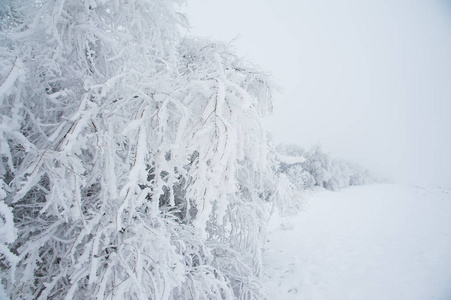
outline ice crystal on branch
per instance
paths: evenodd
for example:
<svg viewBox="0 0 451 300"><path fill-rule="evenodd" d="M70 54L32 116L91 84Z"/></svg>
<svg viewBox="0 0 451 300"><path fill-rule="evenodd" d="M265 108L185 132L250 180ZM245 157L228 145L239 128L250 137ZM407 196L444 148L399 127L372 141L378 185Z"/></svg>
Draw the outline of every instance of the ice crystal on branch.
<svg viewBox="0 0 451 300"><path fill-rule="evenodd" d="M6 228L17 234L2 240L2 281L5 293L17 299L65 298L70 299L106 298L125 299L204 299L263 298L257 278L261 268L261 250L264 238L265 202L269 200L274 188L274 175L266 145L266 136L260 120L271 108L271 89L265 76L241 60L224 44L196 39L180 39L178 27L184 25L184 19L174 8L175 1L152 0L116 1L88 0L58 0L38 1L26 0L1 3L0 68L1 123L0 127L2 195L1 216Z"/></svg>

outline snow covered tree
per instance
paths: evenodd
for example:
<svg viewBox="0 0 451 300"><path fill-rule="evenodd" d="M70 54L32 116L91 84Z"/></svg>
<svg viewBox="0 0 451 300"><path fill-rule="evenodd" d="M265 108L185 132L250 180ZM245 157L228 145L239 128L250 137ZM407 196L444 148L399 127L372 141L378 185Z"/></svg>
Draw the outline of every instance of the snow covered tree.
<svg viewBox="0 0 451 300"><path fill-rule="evenodd" d="M183 182L192 183L186 187L184 197L191 200L186 204L195 207L196 216L193 223L202 236L206 237L214 256L213 265L229 279L236 295L242 295L248 298L261 298L261 289L252 274L259 275L261 268L261 252L264 240L265 214L264 203L273 191L275 178L268 159L266 135L261 122L263 116L271 110L271 91L266 77L244 61L240 60L223 44L197 39L186 39L181 42L180 53L183 59L179 71L186 83L183 88L175 92L178 99L184 99L187 111L181 116L176 137L168 145L184 145L185 153L171 151L170 161L190 161L183 169ZM172 135L164 134L166 138Z"/></svg>
<svg viewBox="0 0 451 300"><path fill-rule="evenodd" d="M335 190L349 186L364 184L370 182L376 181L376 178L363 168L356 164L345 161L332 158L329 154L323 152L319 146L315 146L311 150L307 151L295 145L279 145L277 148L277 155L279 163L279 172L286 175L296 188L300 190L310 189L316 186L322 187L331 190Z"/></svg>
<svg viewBox="0 0 451 300"><path fill-rule="evenodd" d="M0 253L3 291L15 299L149 299L259 299L263 297L258 279L261 268L261 250L264 239L265 203L276 193L275 177L261 120L271 109L271 88L265 75L237 57L226 45L198 39L181 39L177 28L185 24L185 18L176 11L176 1L158 0L40 0L9 1L0 3L0 123L1 187L0 219L8 233L1 238Z"/></svg>

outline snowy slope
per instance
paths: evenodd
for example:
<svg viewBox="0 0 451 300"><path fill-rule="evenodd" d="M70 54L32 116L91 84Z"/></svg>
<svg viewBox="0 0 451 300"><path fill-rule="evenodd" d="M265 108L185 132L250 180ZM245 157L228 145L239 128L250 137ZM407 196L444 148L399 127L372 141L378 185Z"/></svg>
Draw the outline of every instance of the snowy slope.
<svg viewBox="0 0 451 300"><path fill-rule="evenodd" d="M447 300L451 299L451 190L425 189L404 185L392 185L387 184L355 187L336 192L321 191L308 198L306 207L297 216L290 218L273 217L270 223L269 236L264 258L266 286L271 299L311 299L315 300L328 299L378 299L390 300L407 299L428 299Z"/></svg>

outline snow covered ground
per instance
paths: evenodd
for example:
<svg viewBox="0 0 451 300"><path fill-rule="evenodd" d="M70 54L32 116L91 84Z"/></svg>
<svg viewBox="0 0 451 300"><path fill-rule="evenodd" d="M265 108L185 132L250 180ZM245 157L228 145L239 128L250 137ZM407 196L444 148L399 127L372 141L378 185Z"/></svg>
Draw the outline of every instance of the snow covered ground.
<svg viewBox="0 0 451 300"><path fill-rule="evenodd" d="M304 208L298 215L288 218L272 217L269 229L269 238L264 257L266 286L271 299L336 299L419 300L431 299L440 300L451 300L451 190L427 189L405 185L381 184L355 187L335 192L323 191L316 193L309 197Z"/></svg>

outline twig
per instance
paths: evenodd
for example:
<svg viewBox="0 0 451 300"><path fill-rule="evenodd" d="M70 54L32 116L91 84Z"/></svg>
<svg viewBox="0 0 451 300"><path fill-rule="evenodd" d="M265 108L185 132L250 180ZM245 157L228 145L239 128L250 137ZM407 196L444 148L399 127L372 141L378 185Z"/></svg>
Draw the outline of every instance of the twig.
<svg viewBox="0 0 451 300"><path fill-rule="evenodd" d="M13 69L14 69L17 59L17 55L14 60L13 64L9 72L3 81L0 85L1 86L3 85L11 74Z"/></svg>

